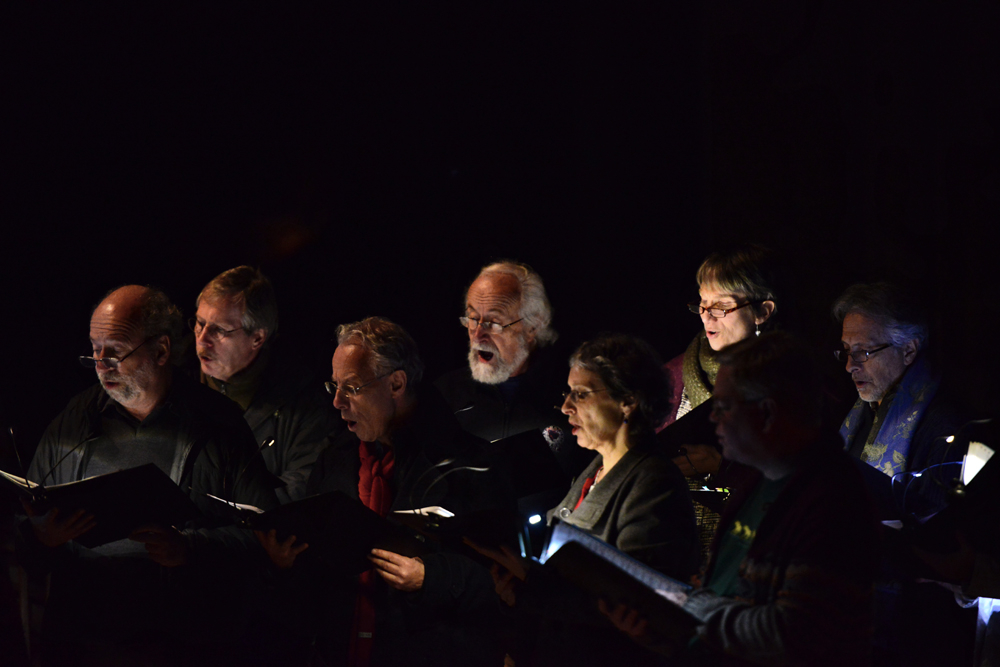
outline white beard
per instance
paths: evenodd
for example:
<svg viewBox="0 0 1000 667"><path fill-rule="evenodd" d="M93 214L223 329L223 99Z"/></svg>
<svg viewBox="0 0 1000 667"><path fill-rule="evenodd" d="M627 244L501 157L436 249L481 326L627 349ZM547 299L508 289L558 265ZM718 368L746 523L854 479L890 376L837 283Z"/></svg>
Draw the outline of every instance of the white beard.
<svg viewBox="0 0 1000 667"><path fill-rule="evenodd" d="M152 382L155 368L151 365L144 365L137 368L129 375L124 375L117 371L108 371L101 379L102 389L113 399L124 407L128 408L138 403L144 394L146 389ZM104 386L104 381L117 382L119 386L112 389Z"/></svg>
<svg viewBox="0 0 1000 667"><path fill-rule="evenodd" d="M470 347L468 357L471 374L475 381L486 384L497 384L505 382L522 366L529 356L529 351L525 345L518 345L517 351L512 359L505 360L500 357L498 350L492 343L480 343L470 342ZM483 362L478 355L479 350L493 352L493 358L488 362Z"/></svg>

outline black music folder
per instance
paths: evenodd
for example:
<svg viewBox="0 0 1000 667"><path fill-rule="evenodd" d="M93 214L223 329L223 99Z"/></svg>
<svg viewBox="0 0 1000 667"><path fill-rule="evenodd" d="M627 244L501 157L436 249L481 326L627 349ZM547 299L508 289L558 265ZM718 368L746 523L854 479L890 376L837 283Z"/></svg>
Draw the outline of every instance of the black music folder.
<svg viewBox="0 0 1000 667"><path fill-rule="evenodd" d="M679 455L680 446L689 444L693 445L697 444L717 446L718 438L715 432L716 426L709 419L712 407L712 401L708 400L703 403L661 430L655 437L659 446L672 457Z"/></svg>
<svg viewBox="0 0 1000 667"><path fill-rule="evenodd" d="M506 546L517 552L521 550L518 535L519 518L513 511L500 508L491 508L458 515L439 507L429 507L415 510L397 511L392 514L393 520L411 528L432 541L440 544L451 551L462 554L473 560L488 566L494 562L464 543L466 538L477 545L499 550L500 546Z"/></svg>
<svg viewBox="0 0 1000 667"><path fill-rule="evenodd" d="M95 526L74 541L90 549L125 538L135 529L146 524L181 527L186 522L199 516L199 512L189 497L164 473L153 463L72 482L44 487L21 477L0 471L0 479L29 503L35 513L41 515L56 507L63 517L81 509L95 517Z"/></svg>
<svg viewBox="0 0 1000 667"><path fill-rule="evenodd" d="M962 531L975 548L995 555L1000 555L1000 490L1000 457L993 454L1000 445L1000 425L987 420L966 424L956 438L958 444L966 449L966 455L959 470L952 475L944 475L944 479L931 479L944 493L946 505L939 512L922 516L906 513L903 517L903 533L911 543L933 553L952 553L960 547L954 533Z"/></svg>
<svg viewBox="0 0 1000 667"><path fill-rule="evenodd" d="M639 611L641 617L646 619L651 630L679 647L692 636L700 622L681 607L692 589L688 585L670 578L572 525L561 522L555 525L540 561L566 580L590 594L595 600L604 599L612 608L620 603Z"/></svg>
<svg viewBox="0 0 1000 667"><path fill-rule="evenodd" d="M275 529L279 542L294 534L299 542L308 543L312 556L320 558L332 567L358 573L373 567L367 556L374 547L410 557L416 557L429 552L427 545L403 527L381 517L358 500L340 491L333 491L284 504L265 512L252 506L235 503L211 496L229 507L235 522L242 527L264 531Z"/></svg>

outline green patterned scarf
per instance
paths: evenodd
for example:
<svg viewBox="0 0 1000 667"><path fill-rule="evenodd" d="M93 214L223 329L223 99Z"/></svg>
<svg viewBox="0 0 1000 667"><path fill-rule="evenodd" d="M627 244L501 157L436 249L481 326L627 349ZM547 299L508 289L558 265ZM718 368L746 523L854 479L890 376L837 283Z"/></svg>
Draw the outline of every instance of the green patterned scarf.
<svg viewBox="0 0 1000 667"><path fill-rule="evenodd" d="M718 370L719 364L704 332L700 332L685 351L683 362L682 373L684 388L684 392L690 401L693 409L710 399Z"/></svg>

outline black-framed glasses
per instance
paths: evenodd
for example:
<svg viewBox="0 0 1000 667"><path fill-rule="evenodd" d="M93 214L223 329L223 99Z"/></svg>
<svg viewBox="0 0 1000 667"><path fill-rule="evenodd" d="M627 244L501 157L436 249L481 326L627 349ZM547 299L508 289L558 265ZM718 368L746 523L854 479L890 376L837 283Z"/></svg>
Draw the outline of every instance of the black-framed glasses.
<svg viewBox="0 0 1000 667"><path fill-rule="evenodd" d="M108 368L114 370L118 368L121 363L143 346L150 341L160 336L150 336L122 357L107 356L98 358L91 356L80 356L79 359L81 365L87 368L96 368L98 362L102 363Z"/></svg>
<svg viewBox="0 0 1000 667"><path fill-rule="evenodd" d="M217 340L225 338L243 329L239 327L230 330L226 330L215 324L206 325L206 323L200 321L196 318L190 318L188 321L189 328L194 332L196 336L201 334L204 329L206 337Z"/></svg>
<svg viewBox="0 0 1000 667"><path fill-rule="evenodd" d="M578 403L584 401L590 394L608 391L608 388L595 390L583 391L574 390L562 392L563 401L570 400L574 403Z"/></svg>
<svg viewBox="0 0 1000 667"><path fill-rule="evenodd" d="M749 301L742 304L727 309L716 306L704 307L697 302L688 304L689 311L696 315L700 315L707 312L715 319L720 319L725 317L730 313L750 305L764 303L761 301Z"/></svg>
<svg viewBox="0 0 1000 667"><path fill-rule="evenodd" d="M471 331L474 331L479 325L488 332L494 334L500 334L507 328L512 326L523 320L523 317L508 324L504 325L494 322L482 320L462 315L459 319L461 325Z"/></svg>
<svg viewBox="0 0 1000 667"><path fill-rule="evenodd" d="M887 343L870 350L862 350L852 351L848 349L838 349L833 352L836 359L842 362L847 362L848 358L852 359L856 364L863 364L867 362L870 356L887 348L892 347L892 343Z"/></svg>
<svg viewBox="0 0 1000 667"><path fill-rule="evenodd" d="M349 397L354 397L358 396L363 388L372 384L390 375L398 369L394 369L367 382L359 386L355 386L347 384L341 385L334 381L323 382L326 390L330 395L336 395L338 390L342 391Z"/></svg>

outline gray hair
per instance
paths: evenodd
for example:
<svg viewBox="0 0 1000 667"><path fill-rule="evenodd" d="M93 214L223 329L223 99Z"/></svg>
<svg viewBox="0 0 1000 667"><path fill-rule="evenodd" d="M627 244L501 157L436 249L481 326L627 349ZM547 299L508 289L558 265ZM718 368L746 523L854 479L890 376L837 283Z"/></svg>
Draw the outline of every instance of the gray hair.
<svg viewBox="0 0 1000 667"><path fill-rule="evenodd" d="M245 265L225 271L214 278L206 285L196 299L196 307L200 305L203 298L218 299L229 299L244 308L240 326L248 333L262 329L266 332L268 342L277 334L278 324L278 312L275 292L269 279L258 269Z"/></svg>
<svg viewBox="0 0 1000 667"><path fill-rule="evenodd" d="M386 375L396 370L403 370L407 377L407 392L411 391L421 380L424 370L424 364L420 357L415 341L402 327L383 317L368 317L360 321L341 325L337 329L338 345L349 344L356 344L368 350L370 354L369 361L371 369L376 376Z"/></svg>
<svg viewBox="0 0 1000 667"><path fill-rule="evenodd" d="M506 274L514 277L519 281L521 298L519 317L523 318L528 327L534 329L537 344L540 348L553 343L558 339L558 334L552 327L552 308L547 296L542 279L531 267L524 263L511 260L503 260L483 267L476 279L487 274Z"/></svg>
<svg viewBox="0 0 1000 667"><path fill-rule="evenodd" d="M837 321L842 322L849 313L859 313L873 320L883 328L892 346L902 346L915 338L918 342L918 349L922 349L926 346L929 336L927 317L923 308L916 300L897 286L887 282L853 284L835 301L832 311Z"/></svg>

